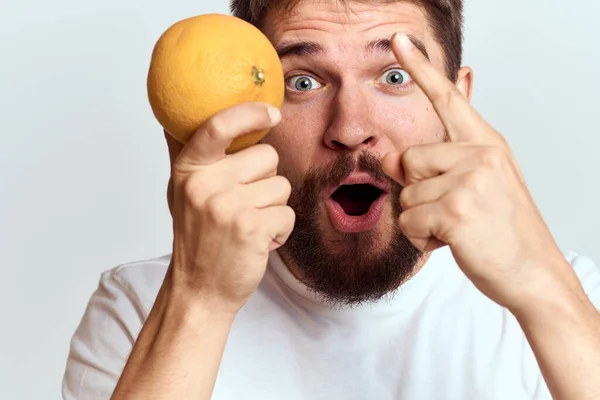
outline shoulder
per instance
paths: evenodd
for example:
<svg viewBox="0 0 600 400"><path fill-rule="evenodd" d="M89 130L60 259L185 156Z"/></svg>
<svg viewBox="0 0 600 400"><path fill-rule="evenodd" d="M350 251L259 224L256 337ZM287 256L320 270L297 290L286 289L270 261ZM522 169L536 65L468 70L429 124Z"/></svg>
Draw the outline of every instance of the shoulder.
<svg viewBox="0 0 600 400"><path fill-rule="evenodd" d="M163 279L170 262L171 254L167 254L158 257L124 263L107 270L102 273L102 277L110 277L124 282L128 282L134 280L141 280L148 283L152 283L157 278Z"/></svg>
<svg viewBox="0 0 600 400"><path fill-rule="evenodd" d="M66 368L63 380L63 398L68 400L80 398L109 398L115 386L122 369L158 293L168 267L171 255L157 258L123 264L103 272L100 277L98 285L88 302L85 312L71 339Z"/></svg>
<svg viewBox="0 0 600 400"><path fill-rule="evenodd" d="M103 272L100 277L100 288L105 287L110 287L112 289L128 296L132 302L141 306L145 314L149 312L163 281L171 259L171 255L169 254L154 258L124 263Z"/></svg>

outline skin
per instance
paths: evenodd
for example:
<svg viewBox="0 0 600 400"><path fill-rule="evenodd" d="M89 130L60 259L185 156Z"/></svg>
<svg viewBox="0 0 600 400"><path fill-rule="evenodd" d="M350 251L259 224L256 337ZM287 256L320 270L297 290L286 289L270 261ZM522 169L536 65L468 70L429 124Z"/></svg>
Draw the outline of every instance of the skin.
<svg viewBox="0 0 600 400"><path fill-rule="evenodd" d="M389 153L383 161L384 169L407 187L400 197L406 211L400 217L400 226L416 247L427 251L448 245L461 269L486 296L509 309L519 322L535 355L547 385L554 399L600 399L600 314L589 300L573 270L561 254L531 197L514 157L504 138L475 111L461 93L420 54L406 37L401 35L394 40L393 51L431 101L449 134L450 143L417 145L401 153Z"/></svg>
<svg viewBox="0 0 600 400"><path fill-rule="evenodd" d="M445 65L442 49L435 41L423 11L415 5L403 2L385 5L374 3L352 3L353 15L331 2L304 1L298 5L295 13L289 16L268 15L263 30L276 46L306 41L320 44L324 49L323 53L312 56L289 55L281 58L287 84L287 93L282 122L273 129L263 142L272 145L280 155L279 173L287 177L294 186L299 185L310 167L327 165L345 152L358 153L363 151L382 157L390 151L401 151L416 143L442 142L444 135L444 128L430 102L414 82L396 87L384 84L386 71L399 68L398 62L391 51L365 51L364 47L370 41L389 38L398 30L412 35L424 43L433 64L443 72ZM392 200L388 195L381 221L375 229L380 232L380 240L372 244L371 251L388 246L391 238ZM328 245L335 249L335 240L339 236L322 206L319 221L325 238L330 238ZM460 69L457 87L470 98L473 74L469 67ZM294 84L300 76L310 76L320 88L305 92L295 91ZM288 267L299 276L299 272L283 247L280 252ZM415 269L419 270L426 260L427 255Z"/></svg>
<svg viewBox="0 0 600 400"><path fill-rule="evenodd" d="M382 165L387 174L406 187L399 198L405 210L397 223L415 246L427 252L448 245L461 269L486 296L509 309L521 324L554 399L600 399L600 315L590 303L570 265L564 260L534 203L506 141L469 105L473 72L463 67L455 84L443 77L444 62L439 44L433 40L423 13L413 5L401 2L374 5L353 3L354 13L345 13L330 2L301 2L292 17L268 16L265 31L276 46L284 42L310 40L323 44L326 55L282 59L287 77L309 73L323 85L307 94L289 91L281 115L261 104L241 104L216 115L183 147L166 135L172 162L169 202L173 218L174 237L172 262L153 308L139 336L112 399L210 398L231 323L263 277L269 251L282 248L294 225L294 213L286 204L293 184L300 181L311 164L327 163L342 152L370 151L384 157ZM233 138L249 130L274 127L263 143L226 158L225 151ZM416 82L399 91L376 83L384 71L399 64ZM364 53L364 43L371 40L394 37L392 52ZM414 36L426 45L429 61L407 41L397 30ZM336 235L324 214L320 228ZM377 227L385 236L385 223ZM442 142L446 131L450 142Z"/></svg>

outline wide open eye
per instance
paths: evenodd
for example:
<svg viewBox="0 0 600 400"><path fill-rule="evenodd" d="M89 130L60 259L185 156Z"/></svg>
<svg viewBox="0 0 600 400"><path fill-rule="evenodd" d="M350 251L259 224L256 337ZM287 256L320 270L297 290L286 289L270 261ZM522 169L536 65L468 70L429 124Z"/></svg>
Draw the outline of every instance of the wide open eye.
<svg viewBox="0 0 600 400"><path fill-rule="evenodd" d="M412 80L411 76L405 71L399 68L395 68L387 71L380 77L380 83L390 85L397 86L401 86L411 82Z"/></svg>
<svg viewBox="0 0 600 400"><path fill-rule="evenodd" d="M309 76L305 75L294 76L289 78L286 82L286 87L291 90L300 92L304 91L308 91L320 88L321 84L313 78Z"/></svg>

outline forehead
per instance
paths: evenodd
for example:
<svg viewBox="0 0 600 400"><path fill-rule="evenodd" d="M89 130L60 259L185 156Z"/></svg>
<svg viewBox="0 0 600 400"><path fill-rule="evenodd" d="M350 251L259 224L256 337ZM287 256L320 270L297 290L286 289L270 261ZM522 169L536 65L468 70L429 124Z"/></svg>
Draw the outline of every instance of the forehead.
<svg viewBox="0 0 600 400"><path fill-rule="evenodd" d="M271 11L266 14L262 28L276 47L282 44L292 44L296 42L318 43L329 57L332 53L355 54L362 51L368 51L364 44L380 39L390 38L394 32L401 31L413 36L424 44L428 53L435 52L435 45L425 10L412 1L383 2L379 1L347 1L346 7L335 0L300 0L293 9L287 12L279 11Z"/></svg>

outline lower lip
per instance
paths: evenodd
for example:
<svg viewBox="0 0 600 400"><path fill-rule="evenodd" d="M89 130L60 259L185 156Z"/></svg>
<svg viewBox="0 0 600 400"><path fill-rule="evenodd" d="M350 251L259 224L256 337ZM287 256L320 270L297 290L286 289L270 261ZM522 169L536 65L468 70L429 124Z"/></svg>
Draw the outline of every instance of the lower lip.
<svg viewBox="0 0 600 400"><path fill-rule="evenodd" d="M346 233L353 233L371 230L375 227L381 218L383 211L383 199L385 198L385 194L383 194L372 203L366 214L358 216L351 216L345 213L340 204L330 198L326 199L325 203L329 216L331 222L338 231Z"/></svg>

